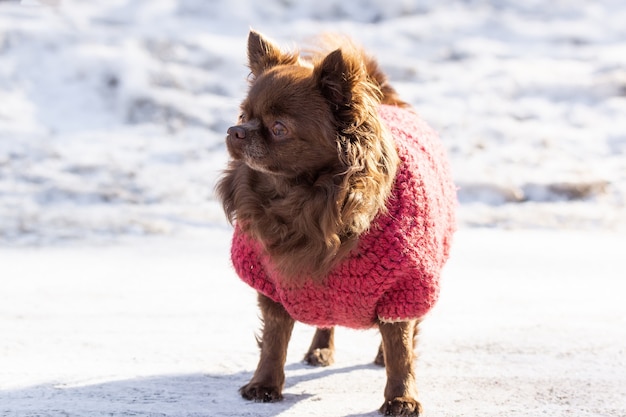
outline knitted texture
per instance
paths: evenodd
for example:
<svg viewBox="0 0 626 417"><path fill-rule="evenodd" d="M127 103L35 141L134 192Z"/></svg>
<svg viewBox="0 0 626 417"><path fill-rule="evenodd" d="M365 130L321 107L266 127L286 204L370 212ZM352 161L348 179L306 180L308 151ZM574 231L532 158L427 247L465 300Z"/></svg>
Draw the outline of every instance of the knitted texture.
<svg viewBox="0 0 626 417"><path fill-rule="evenodd" d="M388 212L377 216L368 231L362 235L356 248L330 272L326 280L320 283L308 279L304 285L291 285L272 272L271 261L258 242L235 227L231 251L232 259L236 271L243 281L271 299L282 304L293 318L302 322L320 327L339 325L354 328L369 328L378 321L399 321L423 317L432 307L438 298L440 272L448 256L455 222L456 190L452 181L445 153L436 133L411 111L389 106L381 106L378 113L394 138L401 161L392 193L387 204Z"/></svg>

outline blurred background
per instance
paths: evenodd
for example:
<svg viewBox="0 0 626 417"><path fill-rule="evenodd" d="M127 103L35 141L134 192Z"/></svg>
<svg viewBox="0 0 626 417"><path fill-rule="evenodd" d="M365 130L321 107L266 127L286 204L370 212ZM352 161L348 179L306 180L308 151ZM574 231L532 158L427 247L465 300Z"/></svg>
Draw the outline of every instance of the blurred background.
<svg viewBox="0 0 626 417"><path fill-rule="evenodd" d="M448 150L459 191L459 227L625 230L626 222L626 5L622 0L585 1L389 0L268 0L261 2L246 0L36 0L27 1L0 1L0 245L44 245L71 242L108 242L129 236L186 234L228 225L212 190L227 157L224 142L226 129L235 121L239 103L247 91L246 36L251 26L290 50L321 32L347 33L377 57L396 88L439 133Z"/></svg>

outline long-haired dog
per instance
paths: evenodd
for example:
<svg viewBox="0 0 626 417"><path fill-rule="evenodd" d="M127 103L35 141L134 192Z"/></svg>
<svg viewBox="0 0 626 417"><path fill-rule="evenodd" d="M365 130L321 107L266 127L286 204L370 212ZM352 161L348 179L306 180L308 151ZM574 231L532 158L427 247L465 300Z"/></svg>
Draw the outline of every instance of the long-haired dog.
<svg viewBox="0 0 626 417"><path fill-rule="evenodd" d="M244 398L268 403L282 399L286 353L295 319L318 327L305 359L309 364L326 366L333 362L335 324L355 328L378 327L383 338L375 362L386 367L387 379L381 413L388 415L418 415L421 409L417 396L414 367L414 346L418 323L437 300L440 272L447 258L454 227L456 195L443 149L436 135L397 95L375 61L345 38L326 38L322 46L307 54L285 52L253 30L248 37L248 57L251 74L249 91L241 106L238 124L229 128L226 143L232 160L216 188L228 218L235 226L231 255L238 276L257 290L263 322L260 361L251 381L239 390Z"/></svg>

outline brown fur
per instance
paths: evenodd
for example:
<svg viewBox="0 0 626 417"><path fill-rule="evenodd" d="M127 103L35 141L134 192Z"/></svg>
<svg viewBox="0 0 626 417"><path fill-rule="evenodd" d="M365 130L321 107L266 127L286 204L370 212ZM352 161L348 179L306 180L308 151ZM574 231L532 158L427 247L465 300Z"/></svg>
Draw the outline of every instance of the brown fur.
<svg viewBox="0 0 626 417"><path fill-rule="evenodd" d="M317 49L305 55L284 52L252 30L248 40L248 56L251 73L249 94L242 104L239 123L228 130L227 145L232 160L216 188L230 221L261 242L279 273L297 285L311 279L321 282L329 270L353 249L362 233L367 231L373 218L384 209L392 187L399 161L392 139L377 117L377 108L381 103L407 107L390 85L375 61L345 38L327 36ZM384 392L385 402L379 411L387 415L416 415L420 412L413 368L416 320L397 323L378 323L383 339L375 362L387 368L387 384ZM250 382L240 389L243 398L269 403L280 400L285 379L284 370L287 348L294 321L281 305L259 293L259 301L264 325L259 344L261 352L258 366ZM312 365L327 366L334 361L334 329L318 329L304 360Z"/></svg>
<svg viewBox="0 0 626 417"><path fill-rule="evenodd" d="M259 305L262 311L263 331L259 344L261 353L258 366L250 382L239 389L244 398L262 402L274 402L282 399L282 390L285 382L284 367L286 359L288 344L295 321L289 315L280 304L274 302L265 296L259 295Z"/></svg>
<svg viewBox="0 0 626 417"><path fill-rule="evenodd" d="M386 200L391 190L398 163L398 158L391 138L377 118L377 107L381 101L401 103L374 62L349 43L325 55L315 55L306 64L296 55L283 52L256 33L250 32L248 53L253 77L248 96L241 106L242 113L239 124L230 129L227 144L232 160L217 188L228 217L263 244L279 273L297 282L310 276L320 279L353 248L361 234L366 231L375 215L385 209ZM281 122L287 130L285 136L278 138L271 133L276 121ZM390 95L383 97L381 87Z"/></svg>
<svg viewBox="0 0 626 417"><path fill-rule="evenodd" d="M385 415L417 415L422 412L420 403L416 400L417 396L417 391L414 367L415 358L414 347L417 335L418 323L415 319L406 322L388 323L379 323L379 327L382 337L382 348L387 376L387 381L384 393L385 402L379 410Z"/></svg>

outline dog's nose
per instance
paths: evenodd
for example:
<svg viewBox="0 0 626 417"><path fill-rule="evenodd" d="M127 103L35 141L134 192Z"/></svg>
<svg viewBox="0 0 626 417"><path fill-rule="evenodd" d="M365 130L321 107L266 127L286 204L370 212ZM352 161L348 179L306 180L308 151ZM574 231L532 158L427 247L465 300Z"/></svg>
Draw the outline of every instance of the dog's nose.
<svg viewBox="0 0 626 417"><path fill-rule="evenodd" d="M239 126L233 126L229 128L228 128L227 132L229 136L231 136L237 139L245 139L246 135L246 130L243 128Z"/></svg>

